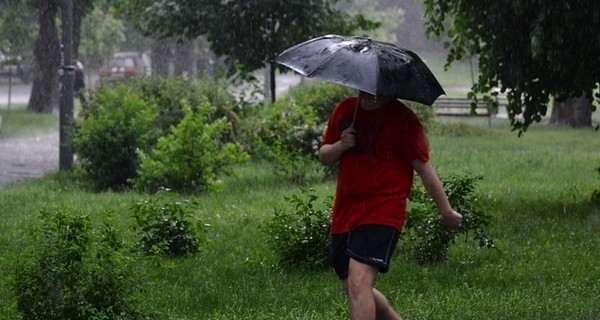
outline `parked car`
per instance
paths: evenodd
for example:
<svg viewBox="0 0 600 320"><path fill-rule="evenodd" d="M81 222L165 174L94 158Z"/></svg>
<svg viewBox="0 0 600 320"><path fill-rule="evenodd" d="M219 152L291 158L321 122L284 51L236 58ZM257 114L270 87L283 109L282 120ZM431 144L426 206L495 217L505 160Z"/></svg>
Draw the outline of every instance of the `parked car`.
<svg viewBox="0 0 600 320"><path fill-rule="evenodd" d="M119 52L114 54L109 61L108 66L99 69L99 76L101 80L112 82L115 81L125 80L133 77L150 75L150 64L147 55L137 52Z"/></svg>
<svg viewBox="0 0 600 320"><path fill-rule="evenodd" d="M28 83L32 81L32 70L31 63L26 61L20 56L10 56L3 54L5 53L0 52L0 77L13 77L18 78L25 83Z"/></svg>

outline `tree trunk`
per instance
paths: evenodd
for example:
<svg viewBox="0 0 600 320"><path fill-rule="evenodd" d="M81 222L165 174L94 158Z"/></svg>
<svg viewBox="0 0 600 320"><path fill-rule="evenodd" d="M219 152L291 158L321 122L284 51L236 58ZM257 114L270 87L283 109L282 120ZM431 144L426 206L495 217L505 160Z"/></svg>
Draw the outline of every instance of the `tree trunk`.
<svg viewBox="0 0 600 320"><path fill-rule="evenodd" d="M174 74L178 76L182 75L187 74L188 76L192 74L192 52L193 48L192 41L186 40L181 43L177 43L175 47L174 58Z"/></svg>
<svg viewBox="0 0 600 320"><path fill-rule="evenodd" d="M72 57L74 61L79 59L78 53L81 40L81 25L82 21L87 13L85 10L86 9L84 5L81 1L74 1L73 18L72 43Z"/></svg>
<svg viewBox="0 0 600 320"><path fill-rule="evenodd" d="M58 70L60 66L60 49L55 20L58 9L58 5L56 1L39 1L38 13L39 31L34 47L34 56L33 81L30 99L27 108L28 111L43 113L51 113L54 107L58 105Z"/></svg>
<svg viewBox="0 0 600 320"><path fill-rule="evenodd" d="M561 102L554 101L550 122L551 125L562 126L569 126L575 128L584 127L588 127L592 125L592 119L591 102L587 99L585 95L583 95L577 98L570 98Z"/></svg>
<svg viewBox="0 0 600 320"><path fill-rule="evenodd" d="M169 76L169 57L172 55L170 45L168 41L163 39L164 40L158 40L153 43L151 58L152 60L152 74L158 76L166 78Z"/></svg>

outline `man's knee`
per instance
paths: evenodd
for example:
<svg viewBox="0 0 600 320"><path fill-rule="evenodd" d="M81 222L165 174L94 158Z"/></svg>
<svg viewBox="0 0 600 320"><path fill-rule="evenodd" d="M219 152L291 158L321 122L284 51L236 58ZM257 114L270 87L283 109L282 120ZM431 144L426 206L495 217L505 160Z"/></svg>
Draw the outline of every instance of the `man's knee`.
<svg viewBox="0 0 600 320"><path fill-rule="evenodd" d="M370 265L364 264L353 259L351 259L350 264L349 276L346 280L346 291L350 298L357 298L363 295L372 295L376 277L378 273L378 268Z"/></svg>

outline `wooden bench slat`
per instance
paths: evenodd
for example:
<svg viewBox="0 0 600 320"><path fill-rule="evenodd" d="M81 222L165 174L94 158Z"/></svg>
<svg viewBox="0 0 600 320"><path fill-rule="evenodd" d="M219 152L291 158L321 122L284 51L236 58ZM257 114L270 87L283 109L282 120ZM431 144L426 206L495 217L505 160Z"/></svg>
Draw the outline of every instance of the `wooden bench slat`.
<svg viewBox="0 0 600 320"><path fill-rule="evenodd" d="M478 101L475 111L475 114L471 114L471 106L472 100L467 98L445 97L440 97L435 101L434 106L436 109L436 114L440 116L464 116L491 117L498 112L489 109L487 103L482 101ZM507 98L501 97L496 100L498 102L498 106L507 106Z"/></svg>

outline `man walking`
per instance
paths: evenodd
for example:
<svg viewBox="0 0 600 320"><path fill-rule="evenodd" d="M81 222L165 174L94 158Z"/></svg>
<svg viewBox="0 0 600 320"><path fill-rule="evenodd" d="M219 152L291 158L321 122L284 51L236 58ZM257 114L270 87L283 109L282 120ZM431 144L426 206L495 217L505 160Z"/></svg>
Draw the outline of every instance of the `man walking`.
<svg viewBox="0 0 600 320"><path fill-rule="evenodd" d="M426 189L436 204L444 224L451 229L458 229L463 217L452 209L439 178L430 163L427 142L423 129L415 114L397 99L377 97L361 91L358 97L349 98L339 103L330 117L319 153L319 161L325 165L333 165L339 162L339 172L332 218L332 240L331 251L334 268L349 299L351 319L356 320L387 319L401 319L381 292L375 289L377 275L388 271L392 255L404 223L408 196L412 187L414 172L419 175Z"/></svg>

